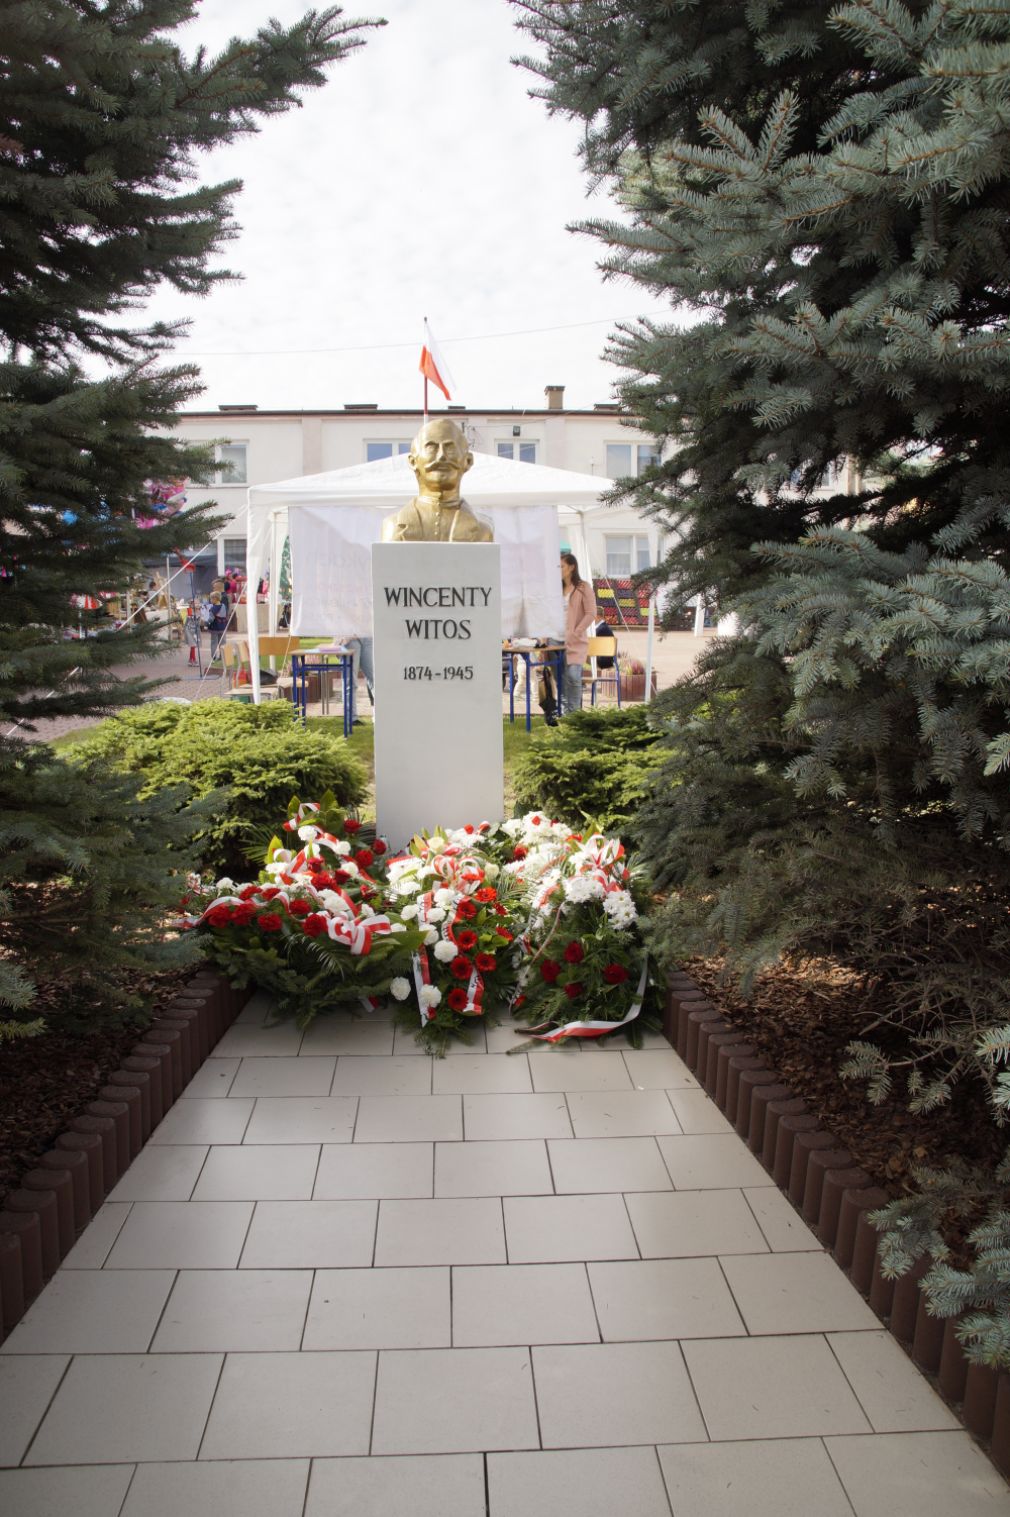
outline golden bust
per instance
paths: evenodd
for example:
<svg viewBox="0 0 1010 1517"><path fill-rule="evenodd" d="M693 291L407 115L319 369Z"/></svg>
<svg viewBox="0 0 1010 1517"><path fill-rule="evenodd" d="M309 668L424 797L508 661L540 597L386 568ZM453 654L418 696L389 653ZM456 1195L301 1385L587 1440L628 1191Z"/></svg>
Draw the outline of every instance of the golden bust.
<svg viewBox="0 0 1010 1517"><path fill-rule="evenodd" d="M418 496L382 522L381 541L489 542L493 540L492 528L478 519L459 494L461 477L473 464L473 455L459 426L449 419L437 419L424 425L413 441L408 458L418 482Z"/></svg>

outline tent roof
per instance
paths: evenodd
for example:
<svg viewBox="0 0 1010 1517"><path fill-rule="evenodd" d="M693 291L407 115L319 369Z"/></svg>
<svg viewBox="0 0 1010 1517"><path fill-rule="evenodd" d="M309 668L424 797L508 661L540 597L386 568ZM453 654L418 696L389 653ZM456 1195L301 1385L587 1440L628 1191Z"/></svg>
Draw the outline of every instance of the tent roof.
<svg viewBox="0 0 1010 1517"><path fill-rule="evenodd" d="M600 506L600 494L611 486L611 480L475 452L473 465L462 481L462 496L474 508L531 504L554 504L582 511ZM358 504L385 508L399 506L416 495L416 481L405 454L373 462L249 488L249 508L273 509L311 504Z"/></svg>

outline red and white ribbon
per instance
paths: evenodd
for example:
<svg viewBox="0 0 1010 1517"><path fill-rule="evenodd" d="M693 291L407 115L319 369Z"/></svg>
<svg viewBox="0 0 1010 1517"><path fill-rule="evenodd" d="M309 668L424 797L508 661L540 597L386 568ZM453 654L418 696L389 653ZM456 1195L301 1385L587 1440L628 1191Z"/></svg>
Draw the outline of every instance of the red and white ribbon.
<svg viewBox="0 0 1010 1517"><path fill-rule="evenodd" d="M570 1037L583 1038L597 1038L629 1024L639 1016L643 1002L648 970L648 960L645 954L633 1004L624 1018L619 1021L589 1020L575 1021L558 1028L552 1028L549 1022L528 1030L526 1035L528 1040L552 1043L562 1042ZM511 1048L509 1052L523 1051L524 1044Z"/></svg>

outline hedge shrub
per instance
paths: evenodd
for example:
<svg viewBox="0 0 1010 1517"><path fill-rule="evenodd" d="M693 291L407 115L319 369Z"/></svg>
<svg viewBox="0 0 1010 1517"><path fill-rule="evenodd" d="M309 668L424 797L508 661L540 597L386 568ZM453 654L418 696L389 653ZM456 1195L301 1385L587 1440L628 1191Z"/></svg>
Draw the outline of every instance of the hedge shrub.
<svg viewBox="0 0 1010 1517"><path fill-rule="evenodd" d="M115 716L67 754L73 764L101 761L142 778L141 798L184 781L194 796L211 798L206 824L198 834L199 868L242 877L247 873L249 856L263 846L266 820L285 811L292 794L320 795L330 790L342 807L358 806L367 794L367 774L342 739L296 723L286 702L254 706L214 698L187 706L157 701Z"/></svg>
<svg viewBox="0 0 1010 1517"><path fill-rule="evenodd" d="M540 807L553 817L576 828L589 819L605 831L627 834L630 821L647 789L650 775L668 755L661 745L661 736L648 725L648 706L638 705L622 708L591 708L571 713L556 726L532 737L528 750L518 759L513 777L517 813Z"/></svg>

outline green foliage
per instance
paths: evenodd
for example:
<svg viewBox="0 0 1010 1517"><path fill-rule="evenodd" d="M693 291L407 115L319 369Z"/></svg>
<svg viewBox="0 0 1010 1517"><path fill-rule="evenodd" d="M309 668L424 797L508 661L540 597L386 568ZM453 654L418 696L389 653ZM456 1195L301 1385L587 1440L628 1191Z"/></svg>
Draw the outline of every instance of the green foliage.
<svg viewBox="0 0 1010 1517"><path fill-rule="evenodd" d="M4 947L0 1002L10 1008L10 1022L26 1033L39 1025L29 1012L35 979L58 979L68 984L61 1025L87 1024L138 1005L130 986L137 976L194 960L196 944L164 940L165 928L182 892L181 875L194 859L193 834L204 822L200 805L184 805L184 787L174 787L142 799L136 778L112 771L102 761L73 768L53 761L44 747L0 764L0 934Z"/></svg>
<svg viewBox="0 0 1010 1517"><path fill-rule="evenodd" d="M118 677L113 670L151 653L156 624L103 634L99 612L77 612L70 597L123 588L150 557L170 552L180 540L179 521L141 531L133 514L146 514L147 481L203 474L211 449L184 445L171 436L175 415L201 389L195 366L159 367L159 359L185 324L138 321L135 310L155 288L166 284L187 300L234 276L209 262L236 232L230 209L239 183L201 183L197 157L297 103L301 90L323 84L327 65L361 43L360 23L344 23L337 8L313 12L286 28L271 20L251 39L236 38L217 56L182 54L171 34L198 14L194 0L13 0L3 6L3 63L0 69L0 191L5 216L0 248L0 786L3 792L2 857L11 892L0 908L13 933L0 964L0 999L22 1013L32 994L33 965L80 966L81 1002L105 986L98 967L107 961L113 978L152 946L137 917L157 904L165 860L166 841L182 839L182 821L153 798L139 806L134 783L95 772L93 795L51 755L28 751L26 742L41 719L100 716L140 700L152 684ZM191 550L209 539L217 523L206 506L186 513L184 541ZM130 862L127 818L152 854L148 866ZM122 854L122 888L115 882L108 847ZM81 621L88 637L68 643L64 629ZM54 911L61 928L42 926Z"/></svg>
<svg viewBox="0 0 1010 1517"><path fill-rule="evenodd" d="M200 868L244 878L250 857L261 856L266 840L262 834L265 816L284 815L292 794L319 795L331 790L341 807L357 805L365 796L367 775L342 738L306 729L296 722L286 701L255 706L214 699L183 706L172 703L151 703L115 716L67 754L72 765L98 763L138 776L142 799L184 781L195 796L208 798L204 823L197 835Z"/></svg>
<svg viewBox="0 0 1010 1517"><path fill-rule="evenodd" d="M645 792L651 772L663 757L658 736L649 724L647 706L638 705L617 709L589 708L571 713L555 728L536 733L518 759L514 771L515 803L519 812L539 807L556 819L578 828L589 819L604 832L627 832L629 820Z"/></svg>
<svg viewBox="0 0 1010 1517"><path fill-rule="evenodd" d="M961 1076L983 1081L996 1121L1010 1104L1006 1054L1010 809L1005 782L1010 746L1010 447L1005 420L1010 374L1007 70L1010 8L871 0L831 8L790 0L692 5L656 0L535 0L520 11L539 52L527 62L549 107L583 121L586 170L611 186L626 215L584 227L602 246L604 269L634 281L652 306L667 299L672 315L624 326L610 342L628 417L668 445L659 467L615 487L611 498L636 505L666 528L671 615L698 593L739 614L742 636L711 648L697 673L658 701L669 752L634 823L647 865L670 895L652 939L669 954L723 950L742 981L785 952L833 954L888 994L886 1028L858 1027L846 1071L878 1098L899 1078L919 1111L944 1104ZM995 1211L1006 1206L1006 1176L984 1178Z"/></svg>

